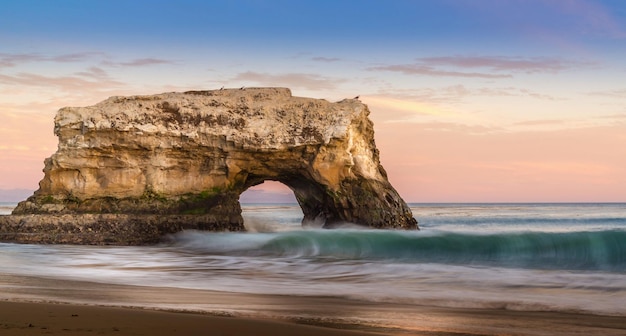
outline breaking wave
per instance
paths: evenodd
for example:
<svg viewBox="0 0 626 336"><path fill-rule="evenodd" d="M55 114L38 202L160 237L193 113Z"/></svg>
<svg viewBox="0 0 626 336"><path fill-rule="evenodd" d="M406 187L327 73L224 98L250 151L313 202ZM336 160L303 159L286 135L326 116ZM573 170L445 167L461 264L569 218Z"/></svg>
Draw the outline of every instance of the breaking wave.
<svg viewBox="0 0 626 336"><path fill-rule="evenodd" d="M359 230L298 230L283 232L236 234L225 233L219 234L194 231L183 232L172 237L172 244L182 248L193 250L197 253L259 255L279 257L306 257L348 259L389 259L400 262L433 263L547 269L600 270L626 272L626 231L619 230L591 232L519 232L488 234L479 234L440 232L410 232Z"/></svg>

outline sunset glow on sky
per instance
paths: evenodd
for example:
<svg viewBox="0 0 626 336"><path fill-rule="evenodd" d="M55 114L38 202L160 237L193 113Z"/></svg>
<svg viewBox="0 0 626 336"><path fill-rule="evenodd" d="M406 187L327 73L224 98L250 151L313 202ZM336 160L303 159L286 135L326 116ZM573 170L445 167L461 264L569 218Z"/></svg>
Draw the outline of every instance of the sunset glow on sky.
<svg viewBox="0 0 626 336"><path fill-rule="evenodd" d="M0 200L34 192L42 176L43 160L56 150L57 139L53 134L53 116L60 107L92 105L111 96L248 86L290 87L294 95L337 100L358 96L369 106L382 162L392 183L407 202L626 202L626 1L547 0L323 1L251 0L246 1L74 0L7 0L0 7ZM260 187L272 192L275 186Z"/></svg>

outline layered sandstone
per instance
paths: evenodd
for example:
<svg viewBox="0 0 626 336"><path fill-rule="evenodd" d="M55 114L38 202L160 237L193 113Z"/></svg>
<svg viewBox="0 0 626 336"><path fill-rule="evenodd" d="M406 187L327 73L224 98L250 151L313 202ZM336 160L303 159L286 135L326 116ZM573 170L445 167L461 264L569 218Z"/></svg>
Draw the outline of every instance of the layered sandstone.
<svg viewBox="0 0 626 336"><path fill-rule="evenodd" d="M181 215L202 215L220 227L233 230L244 229L238 197L245 190L266 180L280 181L293 190L304 214L303 223L328 227L345 222L376 228L416 229L418 225L406 204L390 184L381 165L367 106L352 98L333 103L318 99L293 97L287 88L247 88L110 98L93 106L63 108L56 114L54 130L59 139L58 151L45 161L44 177L34 195L18 205L13 214L70 214Z"/></svg>

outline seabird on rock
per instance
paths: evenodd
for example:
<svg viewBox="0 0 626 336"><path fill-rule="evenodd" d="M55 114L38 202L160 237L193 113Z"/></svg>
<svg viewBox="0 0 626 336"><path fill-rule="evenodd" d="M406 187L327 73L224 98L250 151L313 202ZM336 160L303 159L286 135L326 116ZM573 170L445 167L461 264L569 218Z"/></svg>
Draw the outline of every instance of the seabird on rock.
<svg viewBox="0 0 626 336"><path fill-rule="evenodd" d="M224 90L224 86L223 85L220 89L220 90Z"/></svg>
<svg viewBox="0 0 626 336"><path fill-rule="evenodd" d="M243 86L239 89L242 90L246 89L245 88L245 86Z"/></svg>

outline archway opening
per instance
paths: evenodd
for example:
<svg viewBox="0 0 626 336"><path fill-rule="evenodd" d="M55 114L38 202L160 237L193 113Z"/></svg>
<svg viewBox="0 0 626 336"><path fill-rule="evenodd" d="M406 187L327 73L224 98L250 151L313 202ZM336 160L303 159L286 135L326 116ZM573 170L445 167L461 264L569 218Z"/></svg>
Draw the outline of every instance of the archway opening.
<svg viewBox="0 0 626 336"><path fill-rule="evenodd" d="M292 190L284 184L276 181L267 180L262 183L251 187L242 193L239 198L242 210L242 215L244 222L244 226L248 232L272 232L293 230L302 228L303 212Z"/></svg>

